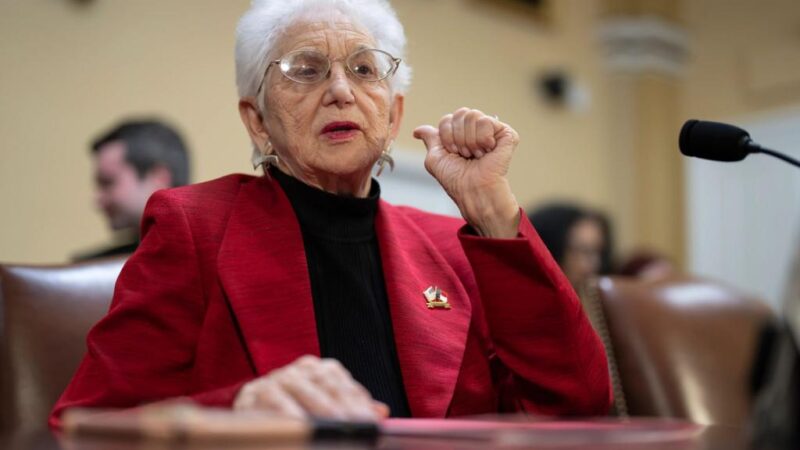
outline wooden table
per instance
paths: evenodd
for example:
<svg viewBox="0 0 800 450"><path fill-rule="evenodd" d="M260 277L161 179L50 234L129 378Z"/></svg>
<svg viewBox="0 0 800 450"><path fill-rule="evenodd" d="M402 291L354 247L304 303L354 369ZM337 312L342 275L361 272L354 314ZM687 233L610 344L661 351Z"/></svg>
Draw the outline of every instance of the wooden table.
<svg viewBox="0 0 800 450"><path fill-rule="evenodd" d="M533 449L648 450L737 450L750 449L744 431L737 428L721 426L693 426L693 432L683 436L668 433L649 440L641 432L641 428L627 430L628 425L621 421L602 420L600 429L593 423L559 421L543 422L545 428L538 428L529 433L502 429L502 423L496 426L478 421L476 427L482 430L477 436L452 437L423 432L418 436L403 436L403 426L386 428L392 435L379 437L376 441L326 440L302 443L234 443L228 442L198 443L154 442L99 438L69 438L57 436L46 430L0 434L0 449L31 450L96 450L233 449L249 450L275 448L284 449L453 449L476 449L499 448ZM480 438L482 432L490 432L491 439ZM508 418L492 418L493 422L507 422ZM629 435L634 442L621 443ZM553 433L549 431L560 427L567 428Z"/></svg>

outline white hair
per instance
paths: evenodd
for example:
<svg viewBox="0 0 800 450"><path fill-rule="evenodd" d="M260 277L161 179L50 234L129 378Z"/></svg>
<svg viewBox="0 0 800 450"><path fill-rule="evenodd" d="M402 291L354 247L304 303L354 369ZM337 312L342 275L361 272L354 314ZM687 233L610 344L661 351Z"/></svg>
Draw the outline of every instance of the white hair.
<svg viewBox="0 0 800 450"><path fill-rule="evenodd" d="M250 9L240 18L236 32L235 58L237 87L240 98L255 97L269 61L280 55L274 55L275 46L286 29L301 20L335 12L339 12L367 30L375 40L377 47L401 59L405 57L406 40L403 28L394 11L387 0L253 0ZM389 83L393 92L404 94L410 85L411 68L403 61Z"/></svg>

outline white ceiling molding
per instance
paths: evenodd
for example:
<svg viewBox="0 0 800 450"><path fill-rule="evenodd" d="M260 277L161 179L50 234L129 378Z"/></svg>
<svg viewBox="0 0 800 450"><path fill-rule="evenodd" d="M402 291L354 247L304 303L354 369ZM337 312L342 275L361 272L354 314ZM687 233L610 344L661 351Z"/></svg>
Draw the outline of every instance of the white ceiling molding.
<svg viewBox="0 0 800 450"><path fill-rule="evenodd" d="M604 19L600 25L598 36L603 47L606 65L611 71L638 73L651 72L676 76L684 75L688 51L688 38L685 30L677 24L654 16L616 17Z"/></svg>

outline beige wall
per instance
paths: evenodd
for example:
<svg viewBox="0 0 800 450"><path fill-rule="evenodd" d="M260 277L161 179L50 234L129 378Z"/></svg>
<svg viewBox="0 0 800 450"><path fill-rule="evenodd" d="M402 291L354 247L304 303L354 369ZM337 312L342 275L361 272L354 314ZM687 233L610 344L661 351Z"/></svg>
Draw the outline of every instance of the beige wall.
<svg viewBox="0 0 800 450"><path fill-rule="evenodd" d="M516 10L487 6L495 2L468 0L405 0L393 2L407 29L411 62L416 75L408 99L405 131L399 143L403 147L423 148L410 138L410 130L421 123L436 123L442 115L461 106L470 106L498 116L516 128L522 138L510 174L511 183L520 203L527 206L553 197L582 200L590 203L606 205L609 199L608 175L600 148L603 138L603 94L594 23L598 11L596 2L581 0L561 0L556 3L548 24L537 23L528 16L515 14ZM542 70L554 67L566 69L592 93L592 104L586 112L558 110L542 103L535 94L534 79Z"/></svg>
<svg viewBox="0 0 800 450"><path fill-rule="evenodd" d="M248 1L189 0L185 1L134 1L112 0L95 1L84 7L69 1L31 0L4 0L0 2L0 176L0 209L3 213L0 241L0 259L6 261L43 262L64 261L72 253L103 243L110 237L99 214L93 209L88 142L99 131L127 113L156 113L179 123L193 148L196 181L247 169L248 142L239 123L233 79L232 49L234 23Z"/></svg>
<svg viewBox="0 0 800 450"><path fill-rule="evenodd" d="M87 143L96 133L124 115L156 113L180 125L194 151L194 180L204 180L232 172L253 172L248 165L248 143L236 111L232 50L235 22L249 2L245 0L96 0L83 7L67 0L0 0L0 210L3 214L0 238L0 261L33 262L64 262L72 253L106 242L110 236L93 205ZM592 0L555 0L547 25L488 0L394 0L394 4L407 29L410 62L415 70L399 147L421 151L423 147L409 136L415 125L436 122L441 115L465 104L498 115L519 130L522 140L509 177L518 198L525 205L553 197L575 199L619 211L615 165L608 162L613 139L609 134L607 112L615 94L608 90L595 33L601 2ZM704 117L775 107L800 100L782 77L777 82L761 70L749 75L761 85L782 85L781 94L755 102L740 91L736 80L741 54L746 54L748 27L757 28L760 42L779 42L800 10L794 1L697 0L686 3L685 20L691 32L693 60L683 84L684 99L671 108ZM584 112L555 110L541 103L534 94L532 79L540 70L562 66L591 92L591 106ZM783 45L770 64L784 64L779 56L798 48ZM722 17L709 26L704 20L709 17ZM635 223L624 223L621 229L630 229Z"/></svg>
<svg viewBox="0 0 800 450"><path fill-rule="evenodd" d="M796 0L704 0L685 2L685 22L690 31L691 63L687 73L683 106L684 115L723 120L765 112L800 103L800 3Z"/></svg>
<svg viewBox="0 0 800 450"><path fill-rule="evenodd" d="M234 171L248 172L248 143L238 118L233 76L232 48L235 23L248 4L247 0L95 1L83 7L67 1L27 0L3 0L0 4L0 147L0 210L5 211L0 242L0 260L31 262L63 261L75 251L103 243L109 236L98 213L93 210L87 142L100 130L128 113L157 113L179 124L194 150L194 180L210 179ZM511 182L522 204L556 195L603 203L608 200L606 174L597 171L603 158L596 145L602 130L598 124L598 108L592 107L586 114L550 113L533 95L532 77L541 67L564 66L594 89L597 83L592 31L593 3L582 0L559 1L552 15L554 24L543 29L531 18L475 0L403 0L394 2L409 37L409 60L416 70L399 147L422 151L422 146L410 137L411 130L418 124L436 122L442 115L466 104L496 114L517 128L523 140L511 171Z"/></svg>

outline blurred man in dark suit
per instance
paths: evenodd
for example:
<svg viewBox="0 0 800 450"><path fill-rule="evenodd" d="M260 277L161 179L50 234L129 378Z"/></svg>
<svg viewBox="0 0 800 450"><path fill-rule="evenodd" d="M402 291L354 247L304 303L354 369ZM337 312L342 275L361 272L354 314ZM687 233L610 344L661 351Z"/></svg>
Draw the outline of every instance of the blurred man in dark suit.
<svg viewBox="0 0 800 450"><path fill-rule="evenodd" d="M189 154L183 140L176 130L158 120L136 120L122 122L96 139L91 145L96 189L95 202L106 217L110 227L115 233L115 241L113 245L78 256L74 260L84 260L132 253L138 245L140 223L145 205L151 194L157 190L189 184Z"/></svg>

